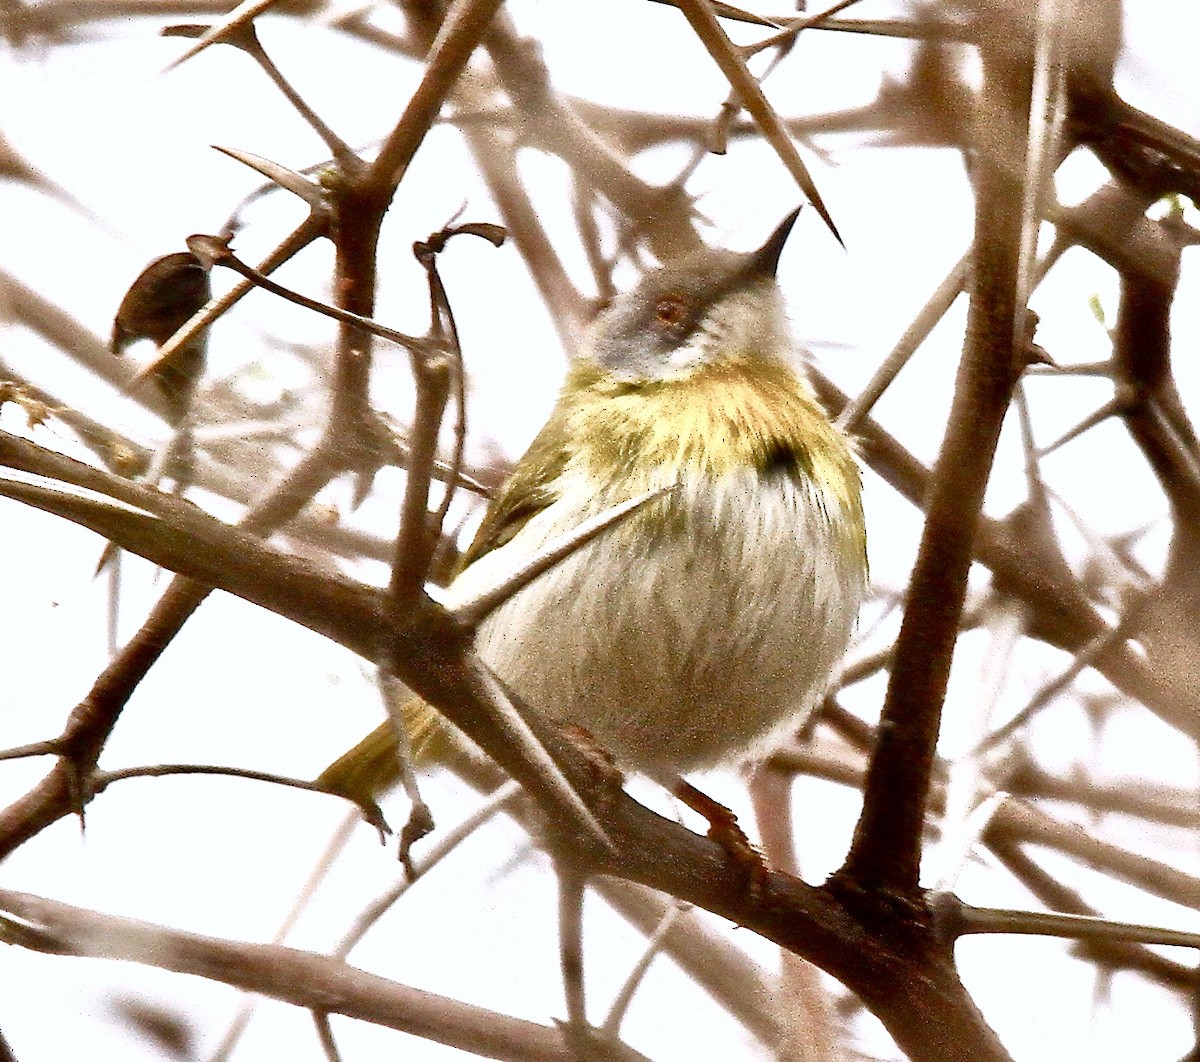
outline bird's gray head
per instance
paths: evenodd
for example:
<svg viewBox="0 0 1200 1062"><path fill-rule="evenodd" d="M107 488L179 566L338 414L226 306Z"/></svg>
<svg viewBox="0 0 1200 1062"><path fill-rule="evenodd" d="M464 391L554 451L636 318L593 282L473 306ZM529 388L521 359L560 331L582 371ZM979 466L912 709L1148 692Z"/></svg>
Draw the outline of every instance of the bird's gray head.
<svg viewBox="0 0 1200 1062"><path fill-rule="evenodd" d="M790 361L793 348L774 271L799 210L787 216L761 248L748 254L708 249L646 275L633 290L619 297L596 319L588 353L606 371L625 379L659 379L684 374L727 357L759 357Z"/></svg>

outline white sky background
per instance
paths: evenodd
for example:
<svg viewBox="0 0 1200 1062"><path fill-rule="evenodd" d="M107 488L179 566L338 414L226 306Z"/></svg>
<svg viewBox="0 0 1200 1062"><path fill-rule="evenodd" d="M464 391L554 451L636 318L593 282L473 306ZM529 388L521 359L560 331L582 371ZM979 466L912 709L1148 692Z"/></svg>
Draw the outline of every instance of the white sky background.
<svg viewBox="0 0 1200 1062"><path fill-rule="evenodd" d="M179 249L188 233L214 230L258 178L207 145L235 146L297 168L322 159L322 148L244 56L220 47L163 76L182 46L147 21L107 27L112 37L0 61L1 132L102 222L103 229L21 185L0 186L0 263L105 337L124 289L150 258ZM336 802L243 782L195 778L123 782L92 803L84 839L75 822L61 822L0 867L0 883L106 911L234 938L268 939L344 811ZM210 599L139 690L104 757L104 766L180 761L225 763L310 777L380 716L368 670L347 652L219 594ZM972 204L960 161L953 152L857 150L855 137L826 140L827 160L805 157L848 245L843 252L806 210L779 271L799 335L813 342L817 362L848 390L856 390L969 243ZM505 824L476 839L434 878L421 884L351 958L399 980L540 1021L560 1014L551 880L538 863L511 855L521 835ZM48 737L105 664L105 583L90 580L100 546L93 535L9 503L0 503L7 562L1 620L0 746ZM1017 1059L1177 1059L1193 1035L1175 1000L1130 978L1116 977L1109 1005L1092 1008L1096 985L1058 942L985 938L962 945L964 977ZM633 0L595 4L511 0L518 26L541 39L556 88L609 104L711 116L728 93L724 80L673 10ZM516 457L541 423L556 392L564 355L513 250L461 239L443 259L472 377L472 432ZM235 1004L227 989L127 966L45 958L0 950L0 1025L21 1060L72 1056L83 1043L94 1060L158 1058L106 1016L110 994L137 993L184 1010L210 1048ZM367 143L391 127L420 71L336 34L263 19L260 38L304 96L349 143ZM378 316L404 330L423 329L423 287L407 248L467 204L465 220L498 220L456 134L448 128L431 135L403 185L386 228ZM1200 37L1200 8L1183 0L1139 0L1130 12L1118 86L1129 101L1200 135L1200 74L1190 50ZM856 36L812 36L765 85L782 112L827 111L868 102L882 73L904 70L906 47ZM756 245L801 196L769 150L735 143L726 158L706 160L692 186L713 226L706 239L742 250ZM961 303L877 411L921 459L932 460L941 438L963 316ZM1035 307L1044 315L1039 340L1062 363L1105 357L1108 343L1086 302L1093 293L1114 313L1116 285L1105 270L1079 256L1056 272ZM733 1021L693 1000L671 1016L636 1003L625 1031L654 1059L757 1057ZM1071 463L1099 451L1065 449L1055 472L1083 487L1074 499L1094 528L1116 531L1164 514L1164 501L1145 469L1103 469ZM336 940L354 912L399 872L364 826L294 942L319 949ZM256 293L213 332L210 374L221 376L263 356L261 337L307 342L332 330L324 321ZM3 358L143 442L165 439L163 426L117 395L105 398L19 328L4 331ZM797 787L806 877L819 881L843 856L858 806L844 791L806 781ZM1139 717L1134 741L1106 732L1099 757L1110 771L1194 784L1194 753L1173 732ZM881 584L902 587L920 527L916 515L873 476L867 476L871 562ZM265 1003L238 1057L321 1058L306 1014ZM639 952L638 942L602 910L589 927L589 993L603 1006ZM563 166L529 154L539 210L576 278L587 276L581 253L572 244ZM347 1059L403 1051L408 1059L452 1058L449 1050L342 1020L334 1025ZM254 207L235 248L253 259L301 216L282 196ZM1193 362L1195 271L1186 269L1177 322L1177 373L1185 401L1200 391ZM1119 891L1092 900L1126 919L1200 929L1193 914ZM145 565L128 562L122 604L126 637L165 585ZM1085 414L1044 382L1029 386L1042 442ZM1049 721L1066 765L1093 756L1085 719L1060 712ZM454 781L435 777L426 789L440 823L450 827L476 800ZM1027 905L1020 891L998 892L999 874L967 872L958 891L974 904ZM328 284L329 252L318 246L282 275L286 282L320 296ZM45 772L46 762L0 764L0 801L20 795ZM967 638L956 660L955 684L975 686L985 643ZM1019 476L999 474L988 505L1000 515L1021 499ZM640 173L666 181L683 154L664 152L637 160ZM1082 162L1060 190L1073 203L1103 178ZM703 785L736 808L746 807L735 778L714 776ZM404 420L403 355L381 351L396 371L391 413ZM683 981L660 959L647 989L683 993ZM944 748L952 754L962 729L952 692ZM354 518L382 529L395 511L383 503ZM67 430L48 428L33 438L72 450ZM1011 474L1019 457L1009 432L998 468ZM772 961L768 945L729 928L737 942ZM854 14L881 17L895 8L866 0ZM6 409L0 425L17 430L23 418ZM288 384L264 371L262 388ZM885 1051L867 1029L863 1046ZM1024 686L1001 701L1022 704ZM529 973L513 977L514 953Z"/></svg>

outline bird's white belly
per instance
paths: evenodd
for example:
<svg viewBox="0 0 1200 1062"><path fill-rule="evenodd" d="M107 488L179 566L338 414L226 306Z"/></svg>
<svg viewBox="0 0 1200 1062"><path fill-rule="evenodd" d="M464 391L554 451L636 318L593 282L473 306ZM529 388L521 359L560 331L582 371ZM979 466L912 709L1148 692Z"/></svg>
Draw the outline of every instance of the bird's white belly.
<svg viewBox="0 0 1200 1062"><path fill-rule="evenodd" d="M477 645L482 658L530 705L548 716L584 726L626 768L660 778L764 753L785 731L797 727L817 703L847 644L864 590L865 565L838 529L846 520L832 492L820 491L809 480L782 474L766 477L750 469L716 479L697 474L685 479L674 494L652 501L522 590L482 624ZM567 483L560 500L530 520L509 543L477 560L453 585L450 596L460 600L501 579L550 540L633 493L598 495L593 485Z"/></svg>

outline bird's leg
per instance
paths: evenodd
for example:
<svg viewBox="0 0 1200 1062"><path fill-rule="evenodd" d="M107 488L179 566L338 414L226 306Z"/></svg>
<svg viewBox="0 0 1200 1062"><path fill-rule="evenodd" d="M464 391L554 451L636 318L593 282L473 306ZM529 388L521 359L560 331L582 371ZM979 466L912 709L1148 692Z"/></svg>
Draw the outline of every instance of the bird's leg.
<svg viewBox="0 0 1200 1062"><path fill-rule="evenodd" d="M709 824L708 837L720 845L737 869L745 875L748 887L753 890L766 872L767 867L761 852L754 847L738 823L736 815L729 809L681 778L677 778L671 787L672 793L688 807L703 817Z"/></svg>

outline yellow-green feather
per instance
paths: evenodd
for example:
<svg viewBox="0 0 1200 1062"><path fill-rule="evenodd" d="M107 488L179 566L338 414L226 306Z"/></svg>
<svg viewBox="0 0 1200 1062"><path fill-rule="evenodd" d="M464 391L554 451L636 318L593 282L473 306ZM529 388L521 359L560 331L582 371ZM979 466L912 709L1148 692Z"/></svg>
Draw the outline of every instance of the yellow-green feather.
<svg viewBox="0 0 1200 1062"><path fill-rule="evenodd" d="M620 479L628 496L678 481L687 472L717 477L748 467L764 471L780 451L795 455L799 471L835 498L840 514L841 546L847 559L865 558L866 541L863 523L860 474L846 436L833 425L808 385L786 364L744 353L658 380L623 381L607 375L592 362L580 361L574 368L546 431L568 439L573 462L583 466L598 485Z"/></svg>

